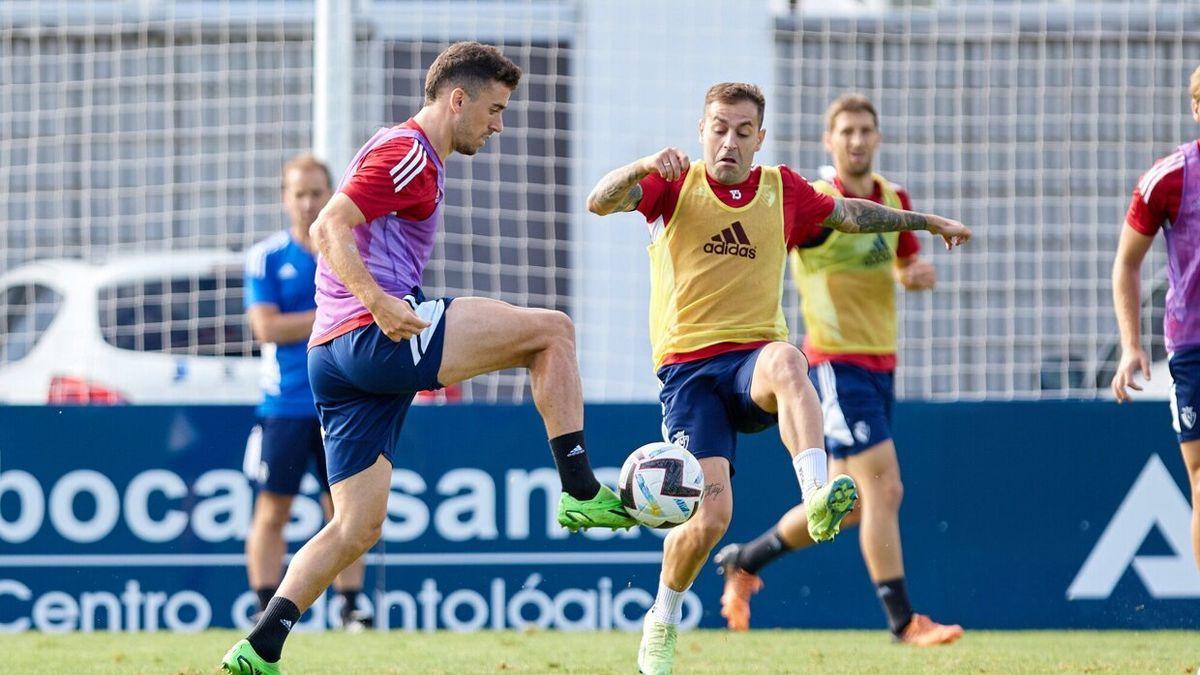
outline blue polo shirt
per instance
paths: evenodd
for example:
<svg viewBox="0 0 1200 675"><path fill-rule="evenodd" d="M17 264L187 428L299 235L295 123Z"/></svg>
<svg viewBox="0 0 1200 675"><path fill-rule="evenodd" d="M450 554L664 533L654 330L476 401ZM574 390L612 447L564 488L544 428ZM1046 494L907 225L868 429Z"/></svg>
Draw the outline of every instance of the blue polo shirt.
<svg viewBox="0 0 1200 675"><path fill-rule="evenodd" d="M316 261L313 255L296 241L287 230L271 236L250 248L247 254L245 273L245 306L247 310L254 305L273 305L282 313L302 312L315 309L315 285ZM308 376L306 338L287 344L264 344L262 349L263 371L260 382L264 398L258 408L259 416L267 417L304 418L317 416Z"/></svg>

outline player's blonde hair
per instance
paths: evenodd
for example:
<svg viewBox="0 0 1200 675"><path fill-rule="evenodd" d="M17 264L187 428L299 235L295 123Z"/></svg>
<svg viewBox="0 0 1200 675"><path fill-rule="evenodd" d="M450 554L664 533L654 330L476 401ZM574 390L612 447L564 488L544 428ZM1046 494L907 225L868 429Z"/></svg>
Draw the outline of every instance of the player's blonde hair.
<svg viewBox="0 0 1200 675"><path fill-rule="evenodd" d="M288 174L294 170L306 170L313 169L322 171L326 178L327 185L332 189L332 175L327 165L323 162L314 154L310 152L306 152L294 156L285 162L281 171L281 190L286 190L288 186L287 181Z"/></svg>
<svg viewBox="0 0 1200 675"><path fill-rule="evenodd" d="M711 86L706 95L704 102L705 110L711 102L717 101L727 104L731 104L743 101L750 101L756 105L758 112L758 122L761 127L765 111L765 96L757 85L747 83L729 82L724 82Z"/></svg>
<svg viewBox="0 0 1200 675"><path fill-rule="evenodd" d="M1190 80L1190 93L1193 101L1200 101L1200 67L1197 67L1195 71L1192 74Z"/></svg>
<svg viewBox="0 0 1200 675"><path fill-rule="evenodd" d="M879 127L879 123L877 111L871 101L866 96L859 93L847 93L836 98L827 109L825 116L826 127L827 131L832 132L838 115L844 112L867 112L871 114L877 131Z"/></svg>

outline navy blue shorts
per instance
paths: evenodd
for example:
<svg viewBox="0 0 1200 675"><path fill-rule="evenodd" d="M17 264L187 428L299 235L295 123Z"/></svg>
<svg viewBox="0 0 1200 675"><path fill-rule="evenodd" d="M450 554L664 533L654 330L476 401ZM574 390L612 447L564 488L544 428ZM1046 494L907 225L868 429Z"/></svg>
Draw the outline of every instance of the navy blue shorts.
<svg viewBox="0 0 1200 675"><path fill-rule="evenodd" d="M861 452L892 437L891 425L894 400L894 378L892 372L877 372L846 363L826 362L810 368L809 375L821 401L827 452L834 458L844 458Z"/></svg>
<svg viewBox="0 0 1200 675"><path fill-rule="evenodd" d="M247 443L243 469L247 476L256 482L258 489L281 495L294 496L299 493L301 481L309 465L310 458L314 463L314 472L322 489L328 490L326 463L320 424L316 418L263 417L252 431Z"/></svg>
<svg viewBox="0 0 1200 675"><path fill-rule="evenodd" d="M687 449L697 458L724 457L733 465L735 458L738 433L756 433L777 424L776 416L761 409L750 399L751 383L755 365L762 348L721 354L707 359L664 366L656 372L661 384L660 400L662 405L664 439Z"/></svg>
<svg viewBox="0 0 1200 675"><path fill-rule="evenodd" d="M1169 370L1172 378L1172 384L1170 401L1173 423L1179 443L1200 439L1200 426L1196 417L1200 410L1200 348L1193 348L1171 354L1168 361Z"/></svg>
<svg viewBox="0 0 1200 675"><path fill-rule="evenodd" d="M401 427L417 391L443 388L437 377L441 365L445 328L444 313L452 301L451 297L429 301L412 300L417 314L432 324L411 340L393 342L373 323L311 348L308 357L309 377L325 437L325 450L330 485L334 484L371 467L382 453L393 464L393 454L399 443Z"/></svg>

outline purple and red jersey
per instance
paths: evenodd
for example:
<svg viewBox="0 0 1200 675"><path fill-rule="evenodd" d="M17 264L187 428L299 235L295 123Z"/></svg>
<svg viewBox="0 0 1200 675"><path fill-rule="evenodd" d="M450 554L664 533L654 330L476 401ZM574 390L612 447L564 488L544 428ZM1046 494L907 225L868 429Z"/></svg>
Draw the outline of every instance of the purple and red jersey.
<svg viewBox="0 0 1200 675"><path fill-rule="evenodd" d="M1168 352L1200 346L1200 140L1183 144L1174 152L1155 163L1139 180L1134 190L1126 217L1127 225L1143 235L1152 236L1161 228L1164 233L1168 255L1168 288L1164 329Z"/></svg>
<svg viewBox="0 0 1200 675"><path fill-rule="evenodd" d="M365 217L365 222L354 229L354 238L367 270L384 291L398 298L415 293L432 252L444 194L444 174L441 161L421 128L411 119L400 125L381 129L358 151L337 189L352 200ZM350 331L373 322L373 317L357 297L353 295L321 256L318 262L316 281L316 316L309 347L322 344Z"/></svg>

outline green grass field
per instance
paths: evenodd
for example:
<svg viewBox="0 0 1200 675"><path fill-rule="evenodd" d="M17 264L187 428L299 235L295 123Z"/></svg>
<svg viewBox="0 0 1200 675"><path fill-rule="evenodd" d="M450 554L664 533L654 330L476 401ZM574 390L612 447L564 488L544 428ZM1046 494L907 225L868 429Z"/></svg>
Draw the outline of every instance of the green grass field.
<svg viewBox="0 0 1200 675"><path fill-rule="evenodd" d="M892 645L880 631L757 631L742 635L719 631L696 631L682 635L675 673L1114 673L1195 673L1200 663L1200 634L1178 631L1136 632L970 632L958 644L932 650ZM371 633L356 635L333 633L317 635L298 634L290 640L283 663L285 673L634 673L638 635L622 633L488 632L471 634ZM120 634L104 633L63 635L25 634L0 636L0 672L26 675L34 673L211 673L224 650L241 636L230 631L210 631L199 634Z"/></svg>

